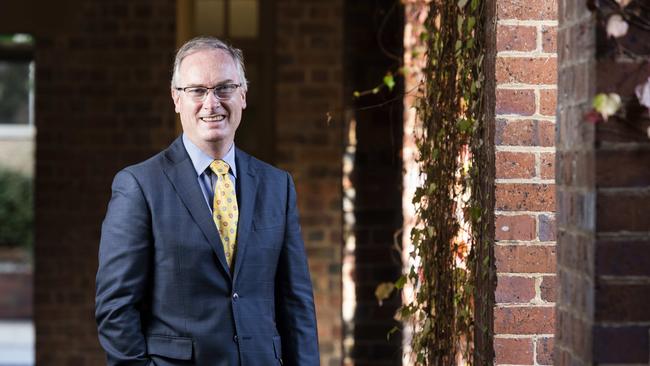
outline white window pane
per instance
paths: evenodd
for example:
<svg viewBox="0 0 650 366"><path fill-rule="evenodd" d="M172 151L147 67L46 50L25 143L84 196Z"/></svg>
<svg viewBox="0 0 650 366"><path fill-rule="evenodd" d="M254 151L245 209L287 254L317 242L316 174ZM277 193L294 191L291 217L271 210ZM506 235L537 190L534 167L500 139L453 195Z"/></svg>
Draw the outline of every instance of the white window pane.
<svg viewBox="0 0 650 366"><path fill-rule="evenodd" d="M229 19L229 36L236 38L254 38L258 36L259 5L257 0L230 0Z"/></svg>
<svg viewBox="0 0 650 366"><path fill-rule="evenodd" d="M194 13L194 31L196 35L224 36L225 20L225 0L197 0L193 3L195 4Z"/></svg>

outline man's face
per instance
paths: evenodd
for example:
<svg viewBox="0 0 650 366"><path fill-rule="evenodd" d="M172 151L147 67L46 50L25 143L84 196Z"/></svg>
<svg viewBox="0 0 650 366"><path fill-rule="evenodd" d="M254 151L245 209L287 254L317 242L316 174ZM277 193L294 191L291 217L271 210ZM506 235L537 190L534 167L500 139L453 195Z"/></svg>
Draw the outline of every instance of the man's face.
<svg viewBox="0 0 650 366"><path fill-rule="evenodd" d="M216 147L229 148L233 141L242 116L242 110L246 108L246 97L244 89L240 86L228 100L218 100L211 90L203 102L195 101L183 91L172 90L172 96L175 106L175 111L180 114L183 131L192 142L204 150L210 150ZM213 87L228 84L240 84L241 82L235 62L231 56L222 50L200 50L184 58L179 67L176 87Z"/></svg>

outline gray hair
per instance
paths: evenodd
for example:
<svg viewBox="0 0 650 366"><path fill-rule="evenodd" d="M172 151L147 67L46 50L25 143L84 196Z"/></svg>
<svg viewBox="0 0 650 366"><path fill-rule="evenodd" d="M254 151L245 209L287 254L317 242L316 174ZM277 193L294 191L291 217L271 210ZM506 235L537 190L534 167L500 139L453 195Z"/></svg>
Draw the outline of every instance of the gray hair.
<svg viewBox="0 0 650 366"><path fill-rule="evenodd" d="M245 77L245 73L243 53L240 49L235 48L215 37L204 36L200 36L192 39L187 42L181 47L177 51L174 62L171 84L172 88L177 87L177 82L180 65L184 58L196 52L204 50L221 50L230 55L235 63L243 90L247 90L248 83Z"/></svg>

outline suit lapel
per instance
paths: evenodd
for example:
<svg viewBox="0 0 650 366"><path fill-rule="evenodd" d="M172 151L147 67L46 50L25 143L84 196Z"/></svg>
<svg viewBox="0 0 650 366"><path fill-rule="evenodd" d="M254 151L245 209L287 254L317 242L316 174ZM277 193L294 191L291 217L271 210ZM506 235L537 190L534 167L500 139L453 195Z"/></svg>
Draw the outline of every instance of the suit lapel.
<svg viewBox="0 0 650 366"><path fill-rule="evenodd" d="M205 203L205 199L198 183L194 167L182 143L182 139L178 137L166 152L167 160L163 160L163 170L174 187L177 193L190 213L193 219L200 228L217 257L224 272L229 279L230 277L230 271L226 261L224 251L218 231L208 208Z"/></svg>
<svg viewBox="0 0 650 366"><path fill-rule="evenodd" d="M248 237L250 233L252 219L255 203L258 182L254 167L251 161L251 156L238 149L235 155L238 174L237 182L239 187L238 198L239 196L239 213L240 213L238 225L237 244L235 259L234 276L233 276L235 282L239 271L243 263L248 242Z"/></svg>

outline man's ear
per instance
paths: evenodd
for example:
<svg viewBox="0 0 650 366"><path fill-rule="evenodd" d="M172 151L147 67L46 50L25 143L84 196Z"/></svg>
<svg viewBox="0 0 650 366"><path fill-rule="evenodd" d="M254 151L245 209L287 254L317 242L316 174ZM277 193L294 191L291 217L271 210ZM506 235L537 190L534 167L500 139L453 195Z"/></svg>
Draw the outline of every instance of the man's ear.
<svg viewBox="0 0 650 366"><path fill-rule="evenodd" d="M245 109L247 105L246 102L246 90L242 89L241 93L242 103L242 109Z"/></svg>
<svg viewBox="0 0 650 366"><path fill-rule="evenodd" d="M171 96L174 103L176 113L180 113L180 95L179 91L173 88L173 87L169 90L171 90Z"/></svg>

